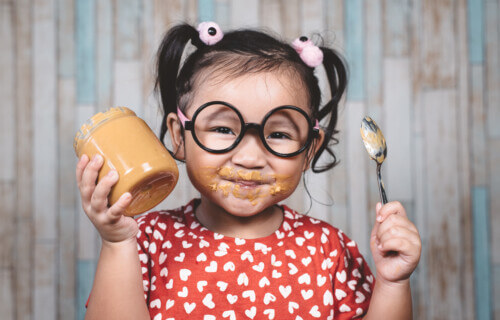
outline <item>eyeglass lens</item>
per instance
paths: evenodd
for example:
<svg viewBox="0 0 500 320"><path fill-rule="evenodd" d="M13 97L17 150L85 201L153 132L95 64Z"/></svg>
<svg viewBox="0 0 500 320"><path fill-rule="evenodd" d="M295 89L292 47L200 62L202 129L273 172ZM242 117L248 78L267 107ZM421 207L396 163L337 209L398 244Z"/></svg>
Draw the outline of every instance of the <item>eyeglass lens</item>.
<svg viewBox="0 0 500 320"><path fill-rule="evenodd" d="M243 133L242 121L236 111L226 105L220 104L213 104L206 107L200 111L194 120L194 132L199 142L206 148L217 151L223 150L232 146L235 142ZM296 152L306 145L308 141L310 126L307 118L299 111L289 108L277 109L266 119L262 130L264 142L269 148L278 153L285 154L290 154Z"/></svg>

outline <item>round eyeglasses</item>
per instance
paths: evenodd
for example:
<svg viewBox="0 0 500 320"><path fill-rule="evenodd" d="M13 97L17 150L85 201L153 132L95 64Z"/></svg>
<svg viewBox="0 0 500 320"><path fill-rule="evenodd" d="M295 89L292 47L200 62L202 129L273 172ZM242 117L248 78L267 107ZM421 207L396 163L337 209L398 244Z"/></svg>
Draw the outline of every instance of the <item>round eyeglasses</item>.
<svg viewBox="0 0 500 320"><path fill-rule="evenodd" d="M244 122L242 115L236 108L227 102L219 101L211 101L200 106L195 112L190 121L178 108L177 113L184 128L190 131L195 142L204 150L216 154L228 152L236 147L249 129L256 129L265 148L274 155L281 157L292 157L301 153L309 147L313 139L319 135L319 125L317 119L314 124L304 110L294 106L280 106L269 111L264 117L261 124Z"/></svg>

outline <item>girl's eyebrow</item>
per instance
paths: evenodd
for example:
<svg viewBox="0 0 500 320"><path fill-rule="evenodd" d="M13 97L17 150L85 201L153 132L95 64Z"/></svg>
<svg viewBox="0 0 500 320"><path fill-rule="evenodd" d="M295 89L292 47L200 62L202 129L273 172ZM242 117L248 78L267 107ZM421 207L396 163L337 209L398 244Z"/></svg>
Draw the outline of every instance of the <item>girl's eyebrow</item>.
<svg viewBox="0 0 500 320"><path fill-rule="evenodd" d="M235 112L226 108L224 108L224 109L217 112L214 112L212 113L208 116L204 117L204 120L210 121L211 120L219 118L225 114L229 113L230 114L235 114ZM227 120L227 117L226 118Z"/></svg>

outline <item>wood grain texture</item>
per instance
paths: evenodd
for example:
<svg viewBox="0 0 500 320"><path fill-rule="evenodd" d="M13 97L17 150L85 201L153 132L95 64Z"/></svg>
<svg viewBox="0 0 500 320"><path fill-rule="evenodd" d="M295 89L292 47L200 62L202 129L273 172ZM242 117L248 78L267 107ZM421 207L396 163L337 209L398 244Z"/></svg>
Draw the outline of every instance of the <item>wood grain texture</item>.
<svg viewBox="0 0 500 320"><path fill-rule="evenodd" d="M0 48L0 77L0 99L2 102L2 108L0 108L0 149L4 155L11 155L15 154L15 135L10 134L15 131L15 81L15 52L13 51L15 39L13 35L15 26L13 24L13 9L11 4L0 4L0 40L3 45ZM13 182L15 178L16 167L15 158L10 156L6 157L0 157L0 182Z"/></svg>
<svg viewBox="0 0 500 320"><path fill-rule="evenodd" d="M231 23L231 27L243 28L248 27L255 27L259 26L259 0L232 0L231 3L230 15Z"/></svg>
<svg viewBox="0 0 500 320"><path fill-rule="evenodd" d="M386 172L386 189L389 198L395 200L403 202L410 202L413 200L412 177L412 170L414 159L414 155L411 149L412 142L411 137L412 128L411 113L411 102L410 63L408 58L385 58L384 65L384 126L382 130L386 139L388 151L387 159L384 164Z"/></svg>
<svg viewBox="0 0 500 320"><path fill-rule="evenodd" d="M213 21L215 17L215 6L214 0L199 0L198 3L198 12L199 22L209 21Z"/></svg>
<svg viewBox="0 0 500 320"><path fill-rule="evenodd" d="M0 270L10 271L14 270L15 262L14 240L15 238L15 205L16 193L15 182L0 181L0 203L2 207L1 215L3 223L0 226L0 240L2 244L0 247ZM3 298L7 298L6 296L2 296Z"/></svg>
<svg viewBox="0 0 500 320"><path fill-rule="evenodd" d="M500 195L500 151L500 139L489 139L489 145L490 151L488 160L490 169L489 174L490 200L490 229L492 230L491 235L491 256L492 262L495 266L500 267L500 236L496 230L500 230L500 197L497 195Z"/></svg>
<svg viewBox="0 0 500 320"><path fill-rule="evenodd" d="M463 247L463 280L461 283L463 314L464 319L471 319L475 317L475 300L473 296L468 293L474 291L474 275L473 240L471 198L471 183L470 168L471 164L470 153L470 130L471 116L469 98L470 100L470 66L468 63L468 44L466 40L467 30L467 0L461 0L457 2L456 32L456 36L458 48L457 53L457 60L460 67L457 71L457 80L458 126L463 129L457 131L457 139L460 146L458 156L459 197L461 201L460 214L463 227L462 241Z"/></svg>
<svg viewBox="0 0 500 320"><path fill-rule="evenodd" d="M56 270L57 250L55 240L45 240L42 242L36 242L34 246L34 260L37 267L34 269L33 298L33 312L37 319L46 320L56 319L58 314L57 305L57 276Z"/></svg>
<svg viewBox="0 0 500 320"><path fill-rule="evenodd" d="M471 64L479 64L483 62L484 58L484 41L485 37L484 32L484 0L468 0L467 3L468 32L469 50L469 60Z"/></svg>
<svg viewBox="0 0 500 320"><path fill-rule="evenodd" d="M315 32L316 33L320 33L323 29L323 20L317 18L322 16L323 7L321 0L307 0L301 2L301 10L302 16L300 20L301 22L301 29L302 33L294 38L297 38L303 34L307 36L312 38L313 42L315 40L313 36Z"/></svg>
<svg viewBox="0 0 500 320"><path fill-rule="evenodd" d="M96 3L96 27L99 31L96 35L96 43L95 47L96 53L95 61L96 69L96 82L96 95L97 111L103 111L113 106L113 92L114 82L113 73L114 67L113 63L116 46L113 45L115 40L114 33L115 28L114 19L114 11L113 0L101 0ZM115 41L119 41L122 39L118 39ZM131 45L126 44L126 47Z"/></svg>
<svg viewBox="0 0 500 320"><path fill-rule="evenodd" d="M75 213L76 199L76 187L75 174L76 158L72 145L75 132L76 83L75 78L76 63L75 58L75 49L73 37L75 30L75 11L74 2L57 0L58 14L58 79L57 86L58 90L57 105L58 149L59 168L58 183L58 245L57 268L59 275L57 283L58 294L57 298L58 316L64 319L75 319L75 300L76 284L74 280L76 275L76 217Z"/></svg>
<svg viewBox="0 0 500 320"><path fill-rule="evenodd" d="M34 2L33 15L34 21L33 42L33 49L35 53L33 61L33 101L34 131L33 150L34 162L34 218L35 230L34 263L38 267L34 269L33 312L41 319L53 319L57 317L57 283L55 278L57 267L57 215L58 211L57 198L58 179L57 138L57 54L55 7L55 1L41 1Z"/></svg>
<svg viewBox="0 0 500 320"><path fill-rule="evenodd" d="M139 17L141 1L139 0L115 0L114 5L114 11L115 15L114 26L115 33L114 42L114 46L115 50L114 57L121 60L129 60L138 59L140 51L139 40L140 42L140 15Z"/></svg>
<svg viewBox="0 0 500 320"><path fill-rule="evenodd" d="M410 43L408 35L409 33L409 22L410 6L411 4L409 0L383 0L384 28L383 35L384 39L383 43L384 47L384 56L397 57L408 56L410 48Z"/></svg>
<svg viewBox="0 0 500 320"><path fill-rule="evenodd" d="M500 319L500 303L498 302L500 298L500 266L496 265L493 270L494 283L493 302L494 300L493 313L493 319Z"/></svg>
<svg viewBox="0 0 500 320"><path fill-rule="evenodd" d="M363 18L364 14L363 8L361 0L344 0L345 20L345 27L344 31L347 63L349 63L350 74L349 83L347 91L347 100L359 101L365 99L364 72L364 36L363 32L364 28L364 22Z"/></svg>
<svg viewBox="0 0 500 320"><path fill-rule="evenodd" d="M462 319L462 306L460 302L460 268L462 253L459 243L461 232L459 217L459 210L460 202L458 198L457 155L458 147L456 140L456 90L433 90L425 93L423 99L424 112L426 116L424 125L425 135L425 144L426 178L428 182L426 190L427 237L428 245L427 249L424 253L427 257L428 264L429 298L429 316L432 320L445 318ZM440 144L431 143L439 136Z"/></svg>
<svg viewBox="0 0 500 320"><path fill-rule="evenodd" d="M283 34L282 29L282 10L280 1L276 0L272 0L270 1L262 1L260 4L260 25L267 31L281 36Z"/></svg>
<svg viewBox="0 0 500 320"><path fill-rule="evenodd" d="M421 25L422 31L420 48L422 57L420 63L426 67L422 69L422 80L425 85L434 88L449 88L456 85L456 72L457 68L455 55L456 49L456 44L453 36L449 36L454 33L454 1L448 0L437 1L431 0L423 0L420 10L422 10Z"/></svg>
<svg viewBox="0 0 500 320"><path fill-rule="evenodd" d="M477 319L491 319L492 303L491 297L492 293L491 280L492 282L491 265L489 256L490 246L489 209L488 189L486 187L474 186L472 192L473 223L474 237L474 257L475 277L476 315Z"/></svg>
<svg viewBox="0 0 500 320"><path fill-rule="evenodd" d="M58 195L58 244L59 248L58 255L58 265L57 269L59 274L58 289L58 313L61 318L66 319L74 319L75 313L75 302L76 283L74 280L76 276L77 238L75 235L77 231L77 217L75 214L75 209L77 201L76 196L76 186L75 171L77 159L73 147L73 138L76 131L74 127L76 100L76 84L74 78L59 79L58 84L59 91L58 94L58 158L61 159L59 166L58 184L59 188Z"/></svg>
<svg viewBox="0 0 500 320"><path fill-rule="evenodd" d="M214 0L215 2L214 16L219 25L223 30L227 30L230 26L230 4L231 6L230 0Z"/></svg>
<svg viewBox="0 0 500 320"><path fill-rule="evenodd" d="M56 77L57 68L56 61L56 40L54 12L54 1L37 1L34 7L34 51L37 53L34 58L33 73L34 82L33 109L35 121L34 126L34 167L34 190L36 234L37 240L55 239L57 233L56 226L57 201L56 194L53 190L57 190L57 174L58 170L57 151L57 109L56 92L57 88Z"/></svg>
<svg viewBox="0 0 500 320"><path fill-rule="evenodd" d="M325 19L325 23L327 35L327 43L335 44L335 48L344 54L345 50L344 33L345 33L344 0L325 0L324 10L323 15L323 19Z"/></svg>
<svg viewBox="0 0 500 320"><path fill-rule="evenodd" d="M492 0L488 0L484 2L485 10L485 76L485 100L487 111L487 125L489 136L493 138L500 138L500 127L497 122L500 118L500 72L497 71L500 70L500 2Z"/></svg>
<svg viewBox="0 0 500 320"><path fill-rule="evenodd" d="M0 268L0 310L3 319L8 320L15 320L15 300L12 294L13 290L13 282L12 269L6 269ZM0 4L1 7L4 4Z"/></svg>
<svg viewBox="0 0 500 320"><path fill-rule="evenodd" d="M280 0L281 6L283 9L282 20L282 24L283 36L288 39L295 39L301 32L301 27L299 23L301 16L301 0Z"/></svg>
<svg viewBox="0 0 500 320"><path fill-rule="evenodd" d="M142 72L140 60L115 60L113 70L114 70L113 91L113 106L125 106L132 110L140 117L144 117L142 90Z"/></svg>
<svg viewBox="0 0 500 320"><path fill-rule="evenodd" d="M76 27L75 31L76 43L76 76L78 89L77 92L77 102L81 104L90 104L95 103L96 94L95 81L95 42L96 38L95 23L95 0L77 0L75 4L76 12Z"/></svg>
<svg viewBox="0 0 500 320"><path fill-rule="evenodd" d="M487 159L486 120L486 112L484 104L483 89L484 86L483 81L484 73L482 65L472 65L471 69L470 80L471 95L470 96L471 126L471 170L472 176L471 183L475 186L486 186L488 177Z"/></svg>
<svg viewBox="0 0 500 320"><path fill-rule="evenodd" d="M33 32L33 11L32 0L21 0L14 3L16 47L15 45L16 59L15 65L16 69L16 131L14 132L16 141L16 151L15 155L17 169L16 174L16 208L15 233L15 258L14 263L17 270L14 274L14 289L13 293L15 303L14 308L17 319L31 319L33 314L33 299L32 295L33 289L33 268L31 267L34 263L34 235L33 212L34 199L32 194L34 165L33 148L33 65L33 44L32 40Z"/></svg>

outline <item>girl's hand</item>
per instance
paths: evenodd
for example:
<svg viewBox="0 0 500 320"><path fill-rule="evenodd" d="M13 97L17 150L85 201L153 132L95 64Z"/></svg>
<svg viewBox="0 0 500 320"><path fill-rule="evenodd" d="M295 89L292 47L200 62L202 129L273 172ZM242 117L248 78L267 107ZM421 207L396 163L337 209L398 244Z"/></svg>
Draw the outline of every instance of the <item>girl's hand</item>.
<svg viewBox="0 0 500 320"><path fill-rule="evenodd" d="M377 273L377 281L391 282L394 283L409 279L410 276L415 269L420 259L421 247L421 240L417 229L413 223L408 219L404 207L398 202L390 202L382 207L379 202L376 209L377 215L376 221L371 236L371 249L375 264Z"/></svg>
<svg viewBox="0 0 500 320"><path fill-rule="evenodd" d="M131 196L128 192L123 194L113 206L108 207L108 196L112 187L118 180L118 173L113 170L105 176L96 184L98 173L103 163L103 158L99 155L93 157L91 162L87 155L83 155L80 159L76 167L76 178L80 192L82 205L85 212L98 231L103 241L114 242L118 242L135 239L138 229L137 223L132 217L124 216L123 213L131 201Z"/></svg>

